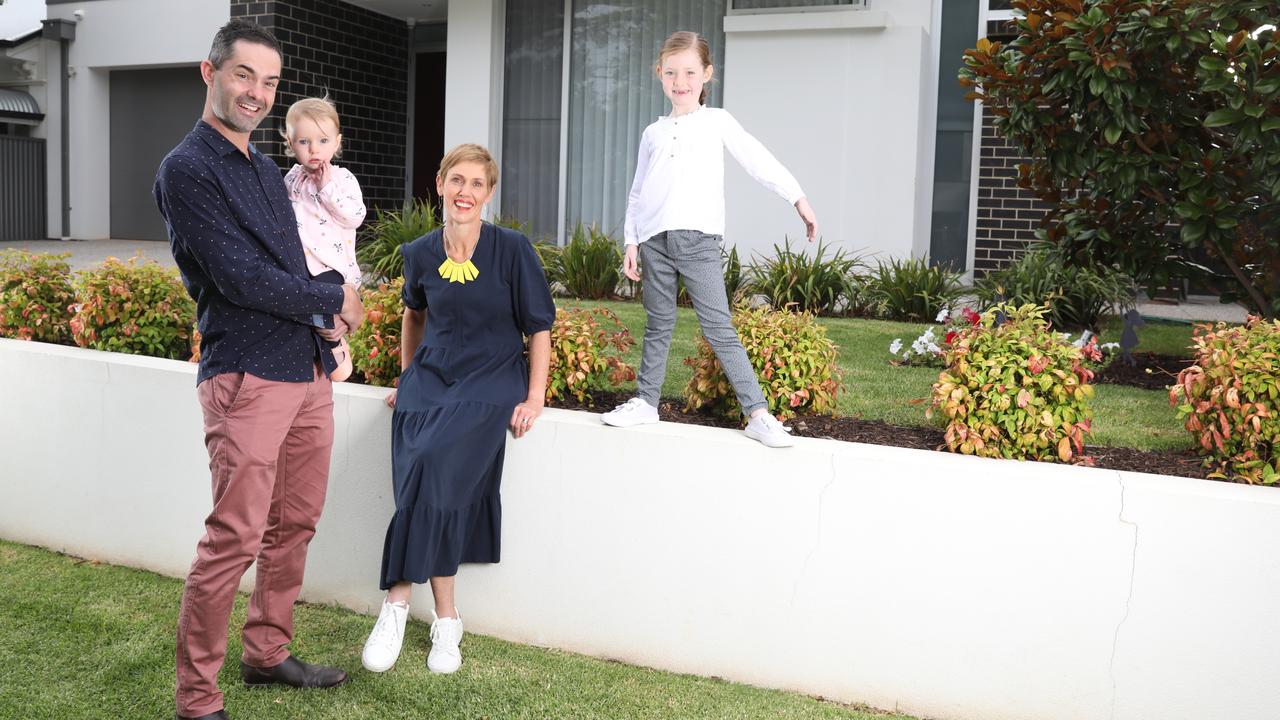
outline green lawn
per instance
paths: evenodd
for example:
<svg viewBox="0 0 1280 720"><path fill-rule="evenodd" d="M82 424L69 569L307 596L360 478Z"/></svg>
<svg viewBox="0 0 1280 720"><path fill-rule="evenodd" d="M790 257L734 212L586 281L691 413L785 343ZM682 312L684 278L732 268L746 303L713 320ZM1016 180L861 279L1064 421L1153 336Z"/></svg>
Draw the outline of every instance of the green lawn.
<svg viewBox="0 0 1280 720"><path fill-rule="evenodd" d="M424 669L429 627L416 621L410 623L404 656L392 671L379 676L359 669L359 651L373 619L334 607L301 604L296 607L297 637L292 649L305 660L343 666L353 672L350 683L332 691L246 690L238 682L239 645L234 632L220 681L231 717L324 720L376 718L558 719L563 718L816 718L863 720L894 718L908 720L906 716L876 714L803 696L698 677L666 673L468 634L464 641L465 665L455 676L433 676ZM0 541L0 689L0 718L31 720L68 720L74 718L173 718L174 631L182 582L147 572L92 563L30 547ZM238 597L231 627L243 624L246 596Z"/></svg>
<svg viewBox="0 0 1280 720"><path fill-rule="evenodd" d="M908 323L857 319L821 318L830 338L840 347L839 361L845 372L845 388L838 401L839 414L879 420L901 425L925 425L931 423L923 416L928 403L910 404L913 399L927 399L938 371L932 368L891 366L888 346L897 337L909 344L928 326ZM1109 385L1096 386L1093 444L1144 449L1180 449L1190 446L1191 438L1179 424L1164 392ZM681 360L693 355L698 326L692 309L680 308L662 395L680 399L692 372ZM1191 338L1192 325L1167 322L1151 322L1141 328L1139 349L1165 354L1185 354ZM559 305L579 307L605 306L616 313L638 342L624 358L638 369L645 314L639 303L586 301L557 298ZM1118 341L1121 329L1119 321L1104 324L1102 341Z"/></svg>

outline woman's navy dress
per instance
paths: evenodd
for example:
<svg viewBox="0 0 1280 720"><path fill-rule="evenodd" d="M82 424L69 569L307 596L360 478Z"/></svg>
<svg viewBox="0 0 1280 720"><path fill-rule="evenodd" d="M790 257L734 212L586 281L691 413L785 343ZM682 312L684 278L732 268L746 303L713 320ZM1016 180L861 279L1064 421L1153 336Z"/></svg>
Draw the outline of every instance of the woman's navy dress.
<svg viewBox="0 0 1280 720"><path fill-rule="evenodd" d="M501 511L499 492L507 430L515 405L527 398L528 374L524 337L551 328L556 312L542 268L529 240L523 234L485 223L471 260L479 272L476 279L463 283L443 279L437 269L446 258L440 229L404 246L404 306L427 313L424 339L400 377L393 418L392 468L396 510L386 533L381 574L382 590L402 581L421 583L431 577L455 575L461 562L499 562Z"/></svg>

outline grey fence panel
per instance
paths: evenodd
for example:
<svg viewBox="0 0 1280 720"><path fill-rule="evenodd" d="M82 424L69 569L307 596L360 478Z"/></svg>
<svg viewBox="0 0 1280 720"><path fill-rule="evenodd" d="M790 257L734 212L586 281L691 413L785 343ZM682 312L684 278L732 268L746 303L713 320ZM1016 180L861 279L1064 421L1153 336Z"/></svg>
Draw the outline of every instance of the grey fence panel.
<svg viewBox="0 0 1280 720"><path fill-rule="evenodd" d="M44 139L9 136L0 136L0 240L37 240L46 238L46 204L47 200L46 171L46 148Z"/></svg>

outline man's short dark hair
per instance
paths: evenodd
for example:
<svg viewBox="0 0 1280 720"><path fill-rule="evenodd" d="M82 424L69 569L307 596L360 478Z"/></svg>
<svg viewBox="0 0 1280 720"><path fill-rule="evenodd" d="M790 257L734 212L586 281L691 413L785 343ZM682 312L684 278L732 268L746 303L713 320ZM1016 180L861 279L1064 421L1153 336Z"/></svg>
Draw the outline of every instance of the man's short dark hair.
<svg viewBox="0 0 1280 720"><path fill-rule="evenodd" d="M278 41L269 31L250 21L237 17L221 27L215 36L209 53L208 60L218 70L232 55L234 43L239 40L263 45L273 50L283 58L283 54Z"/></svg>

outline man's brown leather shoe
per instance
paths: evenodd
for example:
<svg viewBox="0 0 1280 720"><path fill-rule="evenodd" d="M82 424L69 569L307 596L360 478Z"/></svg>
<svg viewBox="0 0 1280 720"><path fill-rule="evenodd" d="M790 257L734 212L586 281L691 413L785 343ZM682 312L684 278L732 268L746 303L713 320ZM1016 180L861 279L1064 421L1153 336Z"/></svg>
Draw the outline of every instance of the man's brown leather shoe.
<svg viewBox="0 0 1280 720"><path fill-rule="evenodd" d="M297 688L315 689L336 687L345 683L348 679L347 673L339 668L307 664L291 656L280 664L269 668L262 668L249 665L241 661L241 677L247 688L261 688L276 684Z"/></svg>
<svg viewBox="0 0 1280 720"><path fill-rule="evenodd" d="M196 717L191 717L183 716L179 714L175 715L176 720L229 720L229 716L224 709L212 713L203 715Z"/></svg>

